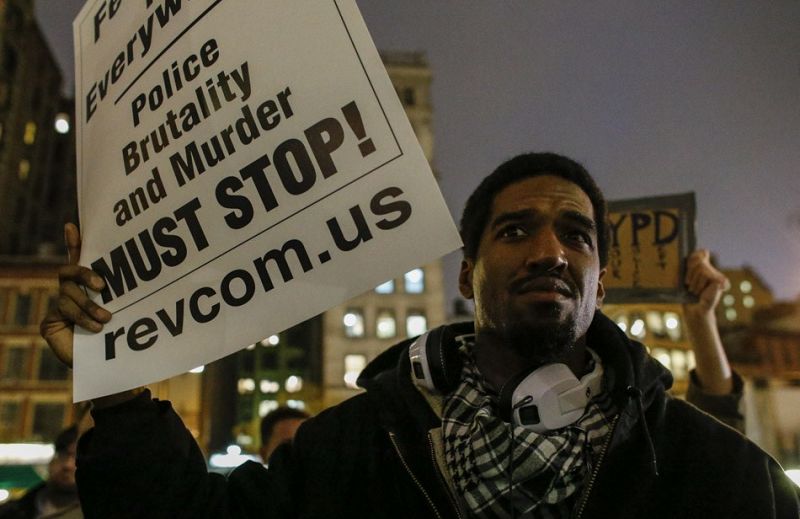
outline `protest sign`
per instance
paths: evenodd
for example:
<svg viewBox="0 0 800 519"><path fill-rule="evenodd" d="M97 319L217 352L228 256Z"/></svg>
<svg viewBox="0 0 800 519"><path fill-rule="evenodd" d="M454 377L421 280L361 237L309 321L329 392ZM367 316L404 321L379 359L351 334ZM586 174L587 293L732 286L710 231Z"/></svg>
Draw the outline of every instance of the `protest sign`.
<svg viewBox="0 0 800 519"><path fill-rule="evenodd" d="M76 333L74 398L81 401L159 380L212 361L317 314L406 270L434 259L458 247L461 243L433 176L353 0L306 1L284 0L89 0L75 21L79 206L83 240L81 263L101 273L108 285L95 299L114 314L102 334Z"/></svg>
<svg viewBox="0 0 800 519"><path fill-rule="evenodd" d="M605 301L611 303L654 302L683 302L691 298L684 285L685 259L695 247L695 201L693 193L615 201L608 202L610 239L609 260L603 283L606 293Z"/></svg>

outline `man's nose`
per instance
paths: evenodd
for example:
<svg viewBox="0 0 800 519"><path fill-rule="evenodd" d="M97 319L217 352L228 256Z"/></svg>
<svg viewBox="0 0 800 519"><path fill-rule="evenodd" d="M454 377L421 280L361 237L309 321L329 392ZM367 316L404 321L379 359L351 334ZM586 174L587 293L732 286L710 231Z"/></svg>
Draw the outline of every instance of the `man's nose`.
<svg viewBox="0 0 800 519"><path fill-rule="evenodd" d="M564 247L556 231L551 228L538 229L540 230L533 235L526 260L526 267L531 270L540 270L546 272L564 270L567 266L567 261Z"/></svg>

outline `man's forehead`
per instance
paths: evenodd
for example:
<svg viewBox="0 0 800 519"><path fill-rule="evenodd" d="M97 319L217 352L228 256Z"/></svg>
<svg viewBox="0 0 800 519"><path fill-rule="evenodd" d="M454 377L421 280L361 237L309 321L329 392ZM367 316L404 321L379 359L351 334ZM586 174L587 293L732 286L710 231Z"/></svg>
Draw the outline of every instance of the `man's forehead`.
<svg viewBox="0 0 800 519"><path fill-rule="evenodd" d="M550 211L565 214L580 214L594 220L594 212L591 200L581 187L573 182L554 175L545 174L527 177L507 185L496 194L492 202L489 224L498 216L509 213L518 213L522 216L525 212Z"/></svg>

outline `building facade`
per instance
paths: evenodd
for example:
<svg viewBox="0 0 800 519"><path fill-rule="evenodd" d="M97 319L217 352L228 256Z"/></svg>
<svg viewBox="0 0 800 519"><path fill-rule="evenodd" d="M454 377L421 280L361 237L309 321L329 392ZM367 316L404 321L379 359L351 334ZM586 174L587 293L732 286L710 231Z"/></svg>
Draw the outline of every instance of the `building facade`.
<svg viewBox="0 0 800 519"><path fill-rule="evenodd" d="M432 326L443 324L446 319L442 264L438 260L414 269L325 312L323 328L323 403L325 407L336 404L358 393L356 380L363 367L391 345L407 337L419 335ZM433 169L434 149L430 88L432 79L431 70L423 54L414 52L382 52L381 55L390 78L404 107L425 156Z"/></svg>
<svg viewBox="0 0 800 519"><path fill-rule="evenodd" d="M34 255L42 251L51 253L55 244L60 243L64 216L75 221L76 209L74 134L70 127L71 103L61 97L61 73L34 19L32 0L7 0L0 3L0 255Z"/></svg>

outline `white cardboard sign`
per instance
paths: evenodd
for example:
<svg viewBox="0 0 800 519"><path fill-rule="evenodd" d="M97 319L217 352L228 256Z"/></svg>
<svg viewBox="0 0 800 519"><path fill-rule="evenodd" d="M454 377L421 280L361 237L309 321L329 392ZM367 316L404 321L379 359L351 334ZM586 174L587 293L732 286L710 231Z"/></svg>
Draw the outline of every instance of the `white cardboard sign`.
<svg viewBox="0 0 800 519"><path fill-rule="evenodd" d="M114 314L102 334L77 331L74 354L74 400L80 401L147 384L212 361L302 321L407 270L456 249L461 243L433 176L353 0L89 0L75 21L79 209L83 236L82 263L103 275L108 287L94 299Z"/></svg>

